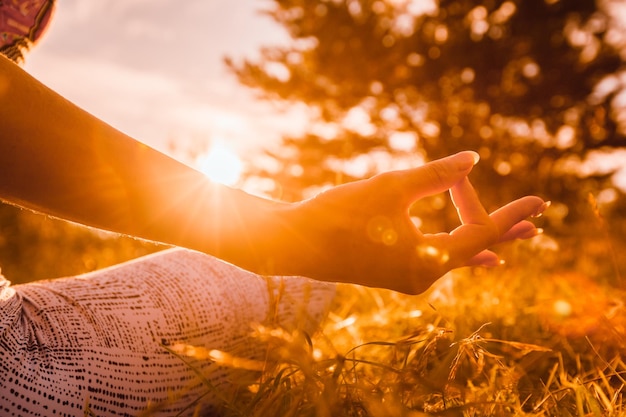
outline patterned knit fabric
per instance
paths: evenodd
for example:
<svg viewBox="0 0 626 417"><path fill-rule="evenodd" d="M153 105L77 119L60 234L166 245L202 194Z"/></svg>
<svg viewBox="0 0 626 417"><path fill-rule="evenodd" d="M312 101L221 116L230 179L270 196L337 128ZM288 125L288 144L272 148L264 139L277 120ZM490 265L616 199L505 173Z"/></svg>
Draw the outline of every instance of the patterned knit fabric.
<svg viewBox="0 0 626 417"><path fill-rule="evenodd" d="M233 371L206 360L196 360L191 367L167 348L180 343L210 349L216 349L249 358L263 358L263 347L250 337L252 323L262 322L272 310L272 302L282 281L284 287L277 314L286 326L305 309L309 332L321 318L334 294L334 285L296 277L264 278L200 253L175 248L114 267L81 276L12 286L0 275L0 416L83 416L86 409L96 416L135 416L149 405L158 405L156 415L171 416L185 410L181 415L193 415L196 400L202 396L207 413L220 407L220 390L228 390ZM199 373L219 390L210 390L197 374Z"/></svg>

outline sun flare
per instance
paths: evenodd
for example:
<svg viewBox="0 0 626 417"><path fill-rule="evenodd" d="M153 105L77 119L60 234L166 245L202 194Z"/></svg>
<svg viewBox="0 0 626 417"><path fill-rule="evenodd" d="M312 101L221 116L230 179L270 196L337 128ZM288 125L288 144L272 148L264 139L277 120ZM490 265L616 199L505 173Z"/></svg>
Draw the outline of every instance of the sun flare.
<svg viewBox="0 0 626 417"><path fill-rule="evenodd" d="M208 151L208 152L199 156L196 162L198 169L213 181L228 185L234 185L240 180L243 170L243 164L240 158L234 152L224 145L220 143L214 143Z"/></svg>

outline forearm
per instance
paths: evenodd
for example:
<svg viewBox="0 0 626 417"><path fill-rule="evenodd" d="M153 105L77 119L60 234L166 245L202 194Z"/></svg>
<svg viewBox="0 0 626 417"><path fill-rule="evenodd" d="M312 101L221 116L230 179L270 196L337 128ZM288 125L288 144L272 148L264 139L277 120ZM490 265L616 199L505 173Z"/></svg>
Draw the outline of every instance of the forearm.
<svg viewBox="0 0 626 417"><path fill-rule="evenodd" d="M350 282L414 293L423 291L448 270L466 265L497 264L497 255L487 249L494 244L512 239L533 237L538 230L524 218L541 213L547 206L540 198L531 196L517 200L490 214L485 211L467 177L477 160L474 152L464 152L408 170L385 173L328 190L309 200L296 204L273 202L213 183L200 173L132 139L78 108L43 86L6 59L0 59L0 198L36 210L83 224L147 239L203 251L255 272L288 275L302 275L322 280ZM420 198L449 190L452 194L462 224L450 233L422 234L409 217L409 207Z"/></svg>
<svg viewBox="0 0 626 417"><path fill-rule="evenodd" d="M0 66L0 199L58 217L90 226L143 238L204 251L253 270L261 270L268 260L266 252L276 249L277 239L269 232L284 233L281 219L288 205L262 199L211 182L201 173L129 137L75 106L35 80L14 64L2 57Z"/></svg>

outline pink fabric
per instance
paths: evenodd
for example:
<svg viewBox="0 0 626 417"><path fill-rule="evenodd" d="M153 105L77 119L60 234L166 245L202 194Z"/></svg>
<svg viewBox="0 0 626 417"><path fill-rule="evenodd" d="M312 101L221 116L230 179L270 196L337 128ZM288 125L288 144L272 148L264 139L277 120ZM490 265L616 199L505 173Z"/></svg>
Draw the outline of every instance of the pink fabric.
<svg viewBox="0 0 626 417"><path fill-rule="evenodd" d="M50 20L54 4L54 0L0 0L0 48L7 47L25 41L31 43L39 39Z"/></svg>
<svg viewBox="0 0 626 417"><path fill-rule="evenodd" d="M180 358L165 348L179 345L218 350L243 358L263 359L267 348L251 336L253 325L274 317L287 328L300 327L310 332L314 331L335 294L335 285L296 277L262 277L201 253L179 249L171 249L86 275L13 286L0 275L0 417L88 416L87 407L97 416L135 416L150 406L161 406L151 416L193 416L198 403L208 413L223 406L223 400L240 388L235 383L242 372L223 367L208 359Z"/></svg>

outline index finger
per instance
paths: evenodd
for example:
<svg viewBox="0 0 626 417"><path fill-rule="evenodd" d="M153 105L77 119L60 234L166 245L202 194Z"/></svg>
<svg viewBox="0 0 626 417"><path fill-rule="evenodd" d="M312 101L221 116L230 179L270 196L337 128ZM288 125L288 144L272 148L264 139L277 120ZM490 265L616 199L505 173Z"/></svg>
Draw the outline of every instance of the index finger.
<svg viewBox="0 0 626 417"><path fill-rule="evenodd" d="M450 189L450 193L462 224L450 233L449 251L451 261L456 264L464 264L467 260L491 246L499 240L500 232L499 227L488 214L482 205L477 194L468 178L464 178Z"/></svg>
<svg viewBox="0 0 626 417"><path fill-rule="evenodd" d="M544 205L543 199L533 196L529 196L516 200L497 210L490 215L485 212L469 180L463 180L451 190L458 208L463 224L450 233L449 251L451 260L456 264L464 264L467 260L502 240L504 235L527 218L539 212Z"/></svg>
<svg viewBox="0 0 626 417"><path fill-rule="evenodd" d="M462 224L485 224L489 223L490 219L469 179L466 176L450 188L450 195L453 203L456 209Z"/></svg>

